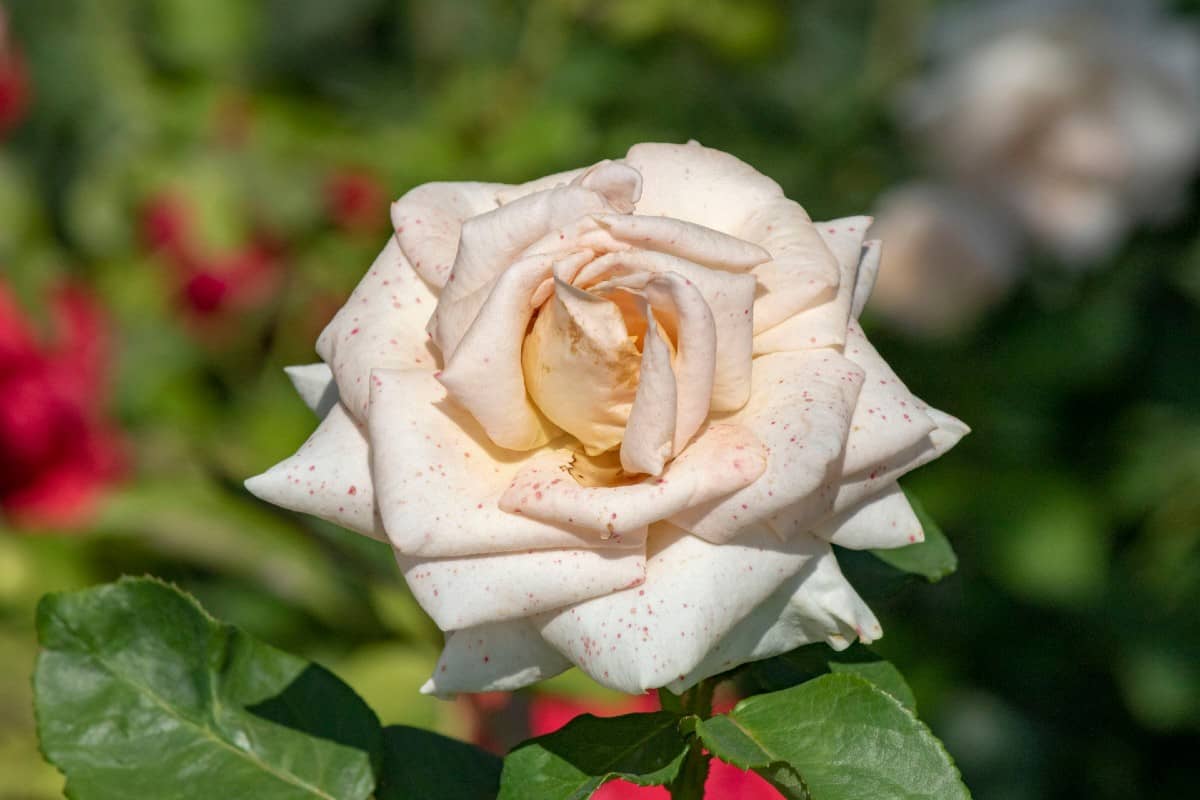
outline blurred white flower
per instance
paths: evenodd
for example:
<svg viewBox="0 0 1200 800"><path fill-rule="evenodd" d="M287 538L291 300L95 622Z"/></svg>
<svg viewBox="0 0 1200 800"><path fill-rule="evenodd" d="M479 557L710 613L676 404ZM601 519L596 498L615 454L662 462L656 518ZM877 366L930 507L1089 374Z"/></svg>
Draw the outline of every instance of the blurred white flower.
<svg viewBox="0 0 1200 800"><path fill-rule="evenodd" d="M940 176L1012 212L1031 236L1069 262L1084 263L1107 255L1137 222L1164 220L1179 208L1181 197L1200 160L1200 34L1146 3L1128 0L1121 2L1011 2L947 19L934 38L934 72L910 89L904 104L905 121L932 157Z"/></svg>
<svg viewBox="0 0 1200 800"><path fill-rule="evenodd" d="M926 337L949 337L969 327L986 309L1003 298L1019 275L1019 242L1007 217L973 200L971 196L947 187L913 182L894 189L881 199L869 236L884 241L881 266L868 310L908 333Z"/></svg>

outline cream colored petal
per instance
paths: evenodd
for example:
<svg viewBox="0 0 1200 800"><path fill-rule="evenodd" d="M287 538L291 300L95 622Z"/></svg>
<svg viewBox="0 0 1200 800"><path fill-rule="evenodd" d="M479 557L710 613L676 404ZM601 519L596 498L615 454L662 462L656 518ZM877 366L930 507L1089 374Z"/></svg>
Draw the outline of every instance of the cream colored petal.
<svg viewBox="0 0 1200 800"><path fill-rule="evenodd" d="M322 360L331 366L342 401L357 419L365 420L369 399L369 375L372 368L420 368L432 371L438 368L437 356L428 347L425 325L437 302L434 294L413 270L393 235L346 303L337 313L318 338L316 349Z"/></svg>
<svg viewBox="0 0 1200 800"><path fill-rule="evenodd" d="M397 555L397 561L416 600L442 630L447 631L526 617L641 584L645 574L645 549L643 545L623 548L546 550L434 559Z"/></svg>
<svg viewBox="0 0 1200 800"><path fill-rule="evenodd" d="M369 461L369 446L363 430L340 402L332 408L309 438L296 453L265 472L246 481L245 486L254 495L265 501L294 511L310 514L376 539L387 541L377 513Z"/></svg>
<svg viewBox="0 0 1200 800"><path fill-rule="evenodd" d="M596 532L569 525L548 524L499 509L499 498L525 464L528 456L495 447L469 413L448 399L445 389L428 372L383 370L373 374L374 403L370 421L370 439L375 443L371 467L379 500L379 509L391 542L402 553L415 556L445 557L542 548L608 547ZM628 531L624 545L641 542L645 529Z"/></svg>
<svg viewBox="0 0 1200 800"><path fill-rule="evenodd" d="M924 439L937 426L927 413L927 405L912 394L865 337L858 323L854 321L848 326L845 356L864 370L865 379L851 423L851 431L842 468L844 475L870 469L876 464Z"/></svg>
<svg viewBox="0 0 1200 800"><path fill-rule="evenodd" d="M520 260L502 274L453 355L448 359L439 379L457 402L473 414L493 442L508 449L527 450L543 445L560 432L530 400L522 364L522 348L528 326L536 307L536 295L540 286L552 277L555 255L535 255ZM590 257L590 253L566 255L564 263L578 266Z"/></svg>
<svg viewBox="0 0 1200 800"><path fill-rule="evenodd" d="M810 537L797 537L785 542L763 527L756 527L731 544L714 545L666 523L654 527L650 539L655 549L646 562L646 581L637 587L592 599L542 617L541 632L546 641L604 686L633 694L666 685L687 675L735 625L820 552L821 545Z"/></svg>
<svg viewBox="0 0 1200 800"><path fill-rule="evenodd" d="M569 185L591 167L582 167L571 170L545 176L517 185L505 186L497 191L496 198L500 205L505 205L526 196L540 192L563 187Z"/></svg>
<svg viewBox="0 0 1200 800"><path fill-rule="evenodd" d="M713 411L733 411L744 405L749 394L753 319L752 313L756 283L753 275L709 269L675 256L647 250L631 250L603 255L584 267L575 278L575 285L583 287L636 274L663 275L675 273L695 287L710 309L716 332L716 350L711 405Z"/></svg>
<svg viewBox="0 0 1200 800"><path fill-rule="evenodd" d="M319 418L323 418L339 401L337 389L331 369L322 362L313 364L292 366L283 368L303 401Z"/></svg>
<svg viewBox="0 0 1200 800"><path fill-rule="evenodd" d="M638 386L620 447L620 460L622 468L629 474L660 475L667 461L673 454L673 443L675 434L677 397L675 376L671 366L669 349L659 334L651 309L647 307L648 324L645 333Z"/></svg>
<svg viewBox="0 0 1200 800"><path fill-rule="evenodd" d="M761 444L743 427L718 423L703 431L681 455L669 463L661 476L626 485L598 487L581 486L567 474L573 455L565 451L540 453L527 461L500 500L501 508L552 524L576 526L610 536L615 540L643 534L646 526L692 506L712 502L755 482L763 472L765 459Z"/></svg>
<svg viewBox="0 0 1200 800"><path fill-rule="evenodd" d="M864 241L862 257L859 264L853 297L851 315L856 321L860 316L871 294L880 266L882 250L882 242L878 240Z"/></svg>
<svg viewBox="0 0 1200 800"><path fill-rule="evenodd" d="M755 359L751 401L728 421L747 427L768 449L767 469L757 481L722 499L695 505L672 515L671 521L714 543L724 543L736 538L747 525L765 521L786 507L801 505L829 514L840 475L841 458L852 414L864 376L860 368L834 351L825 349L774 354Z"/></svg>
<svg viewBox="0 0 1200 800"><path fill-rule="evenodd" d="M510 621L491 623L447 633L444 647L430 680L421 688L421 692L445 697L461 692L512 691L554 676L571 667L571 663L546 642L528 619L518 619Z"/></svg>
<svg viewBox="0 0 1200 800"><path fill-rule="evenodd" d="M855 637L867 644L883 635L882 629L873 613L844 577L828 544L815 542L810 536L796 537L815 544L819 549L797 574L786 581L710 649L703 660L690 671L668 684L670 690L679 694L707 677L719 674L742 664L776 656L804 645L824 641L836 650L845 649Z"/></svg>
<svg viewBox="0 0 1200 800"><path fill-rule="evenodd" d="M719 346L713 313L696 286L677 273L666 272L657 274L645 273L623 276L597 285L592 291L600 292L611 286L631 288L641 292L649 306L655 309L659 320L673 331L677 345L672 367L676 385L676 410L672 454L679 454L709 415L715 380L717 352ZM746 373L745 379L748 392L749 377Z"/></svg>
<svg viewBox="0 0 1200 800"><path fill-rule="evenodd" d="M578 439L589 454L598 454L619 446L637 389L640 358L634 337L628 332L620 308L609 300L575 288L556 278L554 295L543 305L525 341L521 355L525 383L531 400L549 420ZM493 387L484 385L482 391L496 391Z"/></svg>
<svg viewBox="0 0 1200 800"><path fill-rule="evenodd" d="M766 248L772 256L771 260L757 266L752 271L758 282L758 294L754 306L754 333L758 334L791 318L802 311L827 302L836 295L841 272L837 261L802 207L793 201L780 198L757 209L746 221L740 232L741 236Z"/></svg>
<svg viewBox="0 0 1200 800"><path fill-rule="evenodd" d="M623 162L640 171L643 178L643 192L637 208L639 214L680 219L736 236L742 221L760 205L783 195L777 183L732 155L693 142L688 144L642 143L630 148Z"/></svg>
<svg viewBox="0 0 1200 800"><path fill-rule="evenodd" d="M846 328L850 318L863 239L871 220L869 217L850 217L837 220L814 223L817 232L837 261L839 274L836 293L828 300L796 314L785 321L754 336L754 351L756 355L783 351L825 347L839 347L844 344Z"/></svg>
<svg viewBox="0 0 1200 800"><path fill-rule="evenodd" d="M599 166L599 171L584 173L571 185L526 196L485 214L471 218L464 223L452 271L439 297L438 305L429 324L429 332L446 359L452 356L501 274L533 244L548 234L590 214L611 212L615 210L614 204L623 205L633 201L629 196L607 196L602 192L617 189L633 193L636 181L628 167L610 162ZM584 186L590 176L602 191L595 191Z"/></svg>
<svg viewBox="0 0 1200 800"><path fill-rule="evenodd" d="M609 214L595 216L596 221L616 239L638 249L651 250L675 256L709 268L742 273L769 260L772 256L760 245L712 229L678 219L666 217Z"/></svg>
<svg viewBox="0 0 1200 800"><path fill-rule="evenodd" d="M409 263L430 286L440 289L446 282L458 248L461 227L466 220L495 209L498 205L497 194L511 188L504 184L469 182L435 182L421 185L411 190L392 205L391 218L400 245Z"/></svg>
<svg viewBox="0 0 1200 800"><path fill-rule="evenodd" d="M923 541L924 533L913 509L898 484L892 483L880 492L836 514L815 526L814 534L830 543L853 549L896 548Z"/></svg>

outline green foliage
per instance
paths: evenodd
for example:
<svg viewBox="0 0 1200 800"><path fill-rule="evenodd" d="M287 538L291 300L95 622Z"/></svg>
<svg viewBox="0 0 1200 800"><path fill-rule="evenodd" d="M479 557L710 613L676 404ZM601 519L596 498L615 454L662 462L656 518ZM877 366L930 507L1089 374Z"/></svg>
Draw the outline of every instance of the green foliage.
<svg viewBox="0 0 1200 800"><path fill-rule="evenodd" d="M745 769L756 769L788 796L797 800L873 800L884 797L900 800L949 800L970 798L945 748L900 701L856 673L822 676L793 688L745 699L729 714L698 722L695 730L701 741L715 756Z"/></svg>

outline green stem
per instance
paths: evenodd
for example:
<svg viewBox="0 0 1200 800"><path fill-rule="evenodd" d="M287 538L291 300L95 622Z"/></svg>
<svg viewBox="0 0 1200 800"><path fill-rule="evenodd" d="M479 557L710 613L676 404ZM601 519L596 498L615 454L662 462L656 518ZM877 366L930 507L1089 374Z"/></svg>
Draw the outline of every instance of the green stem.
<svg viewBox="0 0 1200 800"><path fill-rule="evenodd" d="M677 777L668 787L672 800L703 800L705 785L708 775L711 756L705 753L698 739L694 738ZM707 678L680 696L675 695L664 689L659 690L660 701L664 709L670 710L683 715L693 715L703 719L710 718L712 711L712 701L716 682Z"/></svg>

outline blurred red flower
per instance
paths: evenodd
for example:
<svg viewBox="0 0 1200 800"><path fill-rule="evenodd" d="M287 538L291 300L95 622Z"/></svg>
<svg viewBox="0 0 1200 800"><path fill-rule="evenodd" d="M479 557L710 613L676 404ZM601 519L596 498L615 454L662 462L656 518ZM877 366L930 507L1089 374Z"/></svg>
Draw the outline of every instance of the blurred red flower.
<svg viewBox="0 0 1200 800"><path fill-rule="evenodd" d="M18 48L10 40L8 35L7 20L1 7L0 10L0 136L5 134L22 121L30 101L30 86L24 58Z"/></svg>
<svg viewBox="0 0 1200 800"><path fill-rule="evenodd" d="M123 459L120 437L103 412L111 361L108 322L92 297L79 287L62 287L49 296L50 336L38 337L7 286L0 282L0 414L0 511L21 527L71 527L87 521L103 488L121 475Z"/></svg>
<svg viewBox="0 0 1200 800"><path fill-rule="evenodd" d="M325 190L327 213L337 227L348 233L370 233L378 231L388 224L388 193L378 179L366 172L351 170L342 170L333 173L327 180Z"/></svg>

